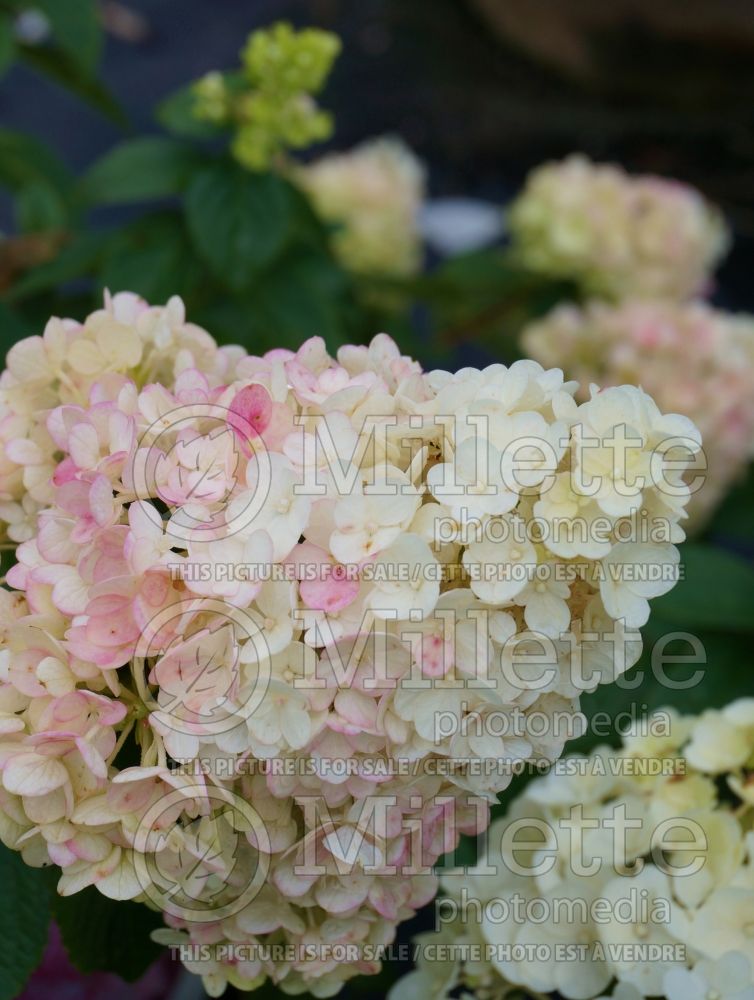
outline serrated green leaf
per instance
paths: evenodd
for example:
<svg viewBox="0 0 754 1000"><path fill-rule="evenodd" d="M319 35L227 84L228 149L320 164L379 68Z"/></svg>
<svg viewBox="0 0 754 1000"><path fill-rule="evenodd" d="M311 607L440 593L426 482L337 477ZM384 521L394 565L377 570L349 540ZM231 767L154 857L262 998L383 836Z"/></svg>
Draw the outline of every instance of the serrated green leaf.
<svg viewBox="0 0 754 1000"><path fill-rule="evenodd" d="M665 620L690 628L730 631L754 632L754 568L747 560L719 548L700 543L686 543L681 548L681 561L683 568L683 577L670 592L652 602L652 612Z"/></svg>
<svg viewBox="0 0 754 1000"><path fill-rule="evenodd" d="M135 202L174 195L182 191L194 171L202 161L198 153L188 144L168 137L150 136L127 141L115 147L91 167L82 180L81 192L85 200L93 204L109 204Z"/></svg>
<svg viewBox="0 0 754 1000"><path fill-rule="evenodd" d="M33 0L32 6L43 13L49 22L52 33L60 49L78 64L86 74L92 74L99 64L102 48L103 36L95 0Z"/></svg>
<svg viewBox="0 0 754 1000"><path fill-rule="evenodd" d="M188 227L196 252L207 264L219 280L235 291L242 291L281 254L292 232L293 215L290 187L284 180L273 174L250 173L232 163L223 161L204 169L195 176L187 191L185 207Z"/></svg>
<svg viewBox="0 0 754 1000"><path fill-rule="evenodd" d="M47 942L50 918L51 881L47 871L28 867L18 853L0 845L0 941L0 1000L11 1000L21 992L29 977L40 962Z"/></svg>
<svg viewBox="0 0 754 1000"><path fill-rule="evenodd" d="M112 972L131 982L141 977L149 966L164 950L150 939L151 931L163 925L161 916L142 904L124 900L115 901L103 896L94 887L90 887L69 897L54 896L52 904L53 915L60 929L64 945L71 961L81 972L88 973L99 971Z"/></svg>

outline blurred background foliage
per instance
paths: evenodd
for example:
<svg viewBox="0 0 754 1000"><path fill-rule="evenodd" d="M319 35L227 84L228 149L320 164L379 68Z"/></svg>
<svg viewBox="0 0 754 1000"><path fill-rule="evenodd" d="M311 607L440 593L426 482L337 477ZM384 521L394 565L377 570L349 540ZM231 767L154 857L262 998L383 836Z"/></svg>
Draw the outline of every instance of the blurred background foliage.
<svg viewBox="0 0 754 1000"><path fill-rule="evenodd" d="M547 307L564 292L505 265L497 248L434 269L396 294L376 296L336 265L327 251L327 235L295 192L270 200L259 177L252 181L232 162L215 124L194 119L185 85L212 70L233 69L249 29L280 18L337 31L345 44L321 100L337 123L330 146L341 149L383 131L400 135L429 166L431 195L472 195L504 204L533 163L579 150L597 159L616 159L632 170L653 171L689 181L720 203L736 230L736 248L721 273L717 299L740 308L752 303L748 264L754 232L753 133L749 64L754 38L754 15L746 2L668 2L660 8L643 0L623 0L608 7L585 0L498 3L493 0L365 0L357 5L340 0L184 0L106 0L8 0L0 5L0 121L0 182L8 194L0 206L0 287L5 347L22 332L35 332L51 312L81 317L99 301L103 287L132 288L157 302L176 292L186 297L189 315L223 341L239 341L257 352L320 332L332 346L388 328L427 365L506 354L522 319ZM199 175L212 166L217 205L204 202ZM238 247L253 245L261 228L269 235L247 264L238 261Z"/></svg>

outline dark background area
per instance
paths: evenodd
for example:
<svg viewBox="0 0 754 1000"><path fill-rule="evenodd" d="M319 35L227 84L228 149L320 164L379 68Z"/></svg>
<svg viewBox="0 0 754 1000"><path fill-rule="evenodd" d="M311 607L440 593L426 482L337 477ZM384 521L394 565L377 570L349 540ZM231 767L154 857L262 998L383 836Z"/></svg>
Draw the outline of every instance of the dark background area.
<svg viewBox="0 0 754 1000"><path fill-rule="evenodd" d="M128 113L134 134L157 129L151 116L155 103L178 86L212 69L232 67L248 31L280 18L335 30L345 43L323 103L336 113L337 130L332 145L343 149L368 136L386 132L399 133L429 165L431 195L468 195L504 202L514 193L528 170L540 161L581 150L594 158L617 160L632 170L657 172L694 183L722 206L736 234L736 247L721 272L716 299L730 309L754 309L754 291L750 277L754 243L754 6L747 0L556 0L124 0L102 4L109 30L101 76ZM76 170L85 167L124 135L118 127L47 80L18 65L0 87L1 124L46 138Z"/></svg>

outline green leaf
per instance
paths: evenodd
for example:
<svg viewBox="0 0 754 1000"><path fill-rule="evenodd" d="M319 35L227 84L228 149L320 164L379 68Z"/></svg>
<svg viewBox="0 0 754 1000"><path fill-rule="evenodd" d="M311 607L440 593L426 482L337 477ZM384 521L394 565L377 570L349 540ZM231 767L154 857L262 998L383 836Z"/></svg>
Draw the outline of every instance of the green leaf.
<svg viewBox="0 0 754 1000"><path fill-rule="evenodd" d="M473 342L475 348L483 347L491 359L511 361L521 356L518 340L522 327L533 318L547 311L559 301L573 298L574 289L567 283L524 270L503 250L492 248L459 255L444 262L432 272L408 283L407 288L430 307L434 341L446 348L457 347L466 342Z"/></svg>
<svg viewBox="0 0 754 1000"><path fill-rule="evenodd" d="M727 631L754 632L754 567L747 561L722 549L699 543L688 543L681 547L681 559L684 570L684 576L669 593L652 602L652 613L684 627Z"/></svg>
<svg viewBox="0 0 754 1000"><path fill-rule="evenodd" d="M45 182L62 191L68 190L71 183L71 173L50 147L30 135L6 129L0 129L0 184L14 191L18 191L34 181Z"/></svg>
<svg viewBox="0 0 754 1000"><path fill-rule="evenodd" d="M11 1000L20 993L32 972L40 963L47 941L50 917L51 879L47 870L31 868L24 863L19 853L0 845L0 926L0 1000Z"/></svg>
<svg viewBox="0 0 754 1000"><path fill-rule="evenodd" d="M108 243L99 277L101 285L114 293L123 290L135 291L152 302L164 302L172 295L181 295L190 305L197 292L207 284L207 276L203 266L193 253L182 218L178 213L165 212L148 215L115 234Z"/></svg>
<svg viewBox="0 0 754 1000"><path fill-rule="evenodd" d="M154 136L129 140L117 146L94 164L83 178L81 188L84 198L94 204L109 204L133 202L175 195L182 191L193 171L202 161L194 149L185 143L171 138Z"/></svg>
<svg viewBox="0 0 754 1000"><path fill-rule="evenodd" d="M643 631L645 647L640 662L615 683L603 685L581 698L581 708L590 721L589 730L584 736L567 744L567 752L588 752L600 743L618 744L617 722L623 729L631 717L638 718L656 709L672 707L685 714L697 714L709 707L722 707L736 698L750 694L750 680L743 665L748 662L750 639L742 635L726 635L718 632L683 630L667 621L654 616Z"/></svg>
<svg viewBox="0 0 754 1000"><path fill-rule="evenodd" d="M158 958L164 949L150 940L151 931L163 925L161 916L142 904L121 900L115 901L104 896L92 886L71 896L54 898L52 906L54 917L60 929L63 941L71 961L81 972L88 973L99 971L113 972L130 982L140 978L152 962Z"/></svg>
<svg viewBox="0 0 754 1000"><path fill-rule="evenodd" d="M13 63L15 55L15 46L13 30L13 20L11 16L4 12L0 12L0 77L4 76Z"/></svg>
<svg viewBox="0 0 754 1000"><path fill-rule="evenodd" d="M746 477L736 484L716 512L707 531L708 536L723 538L747 544L750 549L754 544L754 518L752 514L754 507L754 465L750 465L746 472Z"/></svg>
<svg viewBox="0 0 754 1000"><path fill-rule="evenodd" d="M291 234L292 224L292 200L288 183L274 174L250 173L229 162L220 162L196 174L189 187L185 204L188 227L196 251L220 280L234 290L239 291L250 286L253 280L281 254Z"/></svg>
<svg viewBox="0 0 754 1000"><path fill-rule="evenodd" d="M33 0L32 7L42 12L49 21L52 33L60 49L64 52L80 66L84 73L91 75L97 68L101 56L103 36L95 0Z"/></svg>
<svg viewBox="0 0 754 1000"><path fill-rule="evenodd" d="M324 255L304 250L295 250L285 256L262 280L252 297L256 321L280 346L297 347L303 340L313 336L321 336L326 340L329 350L333 351L345 341L342 312L342 298L346 285L343 272Z"/></svg>
<svg viewBox="0 0 754 1000"><path fill-rule="evenodd" d="M194 315L196 322L208 329L223 343L240 343L253 353L260 353L276 347L298 348L303 340L316 335L323 336L332 352L349 338L348 329L350 302L348 295L348 281L341 269L329 258L305 246L297 246L290 250L269 269L250 290L238 296L225 294L214 297L200 305Z"/></svg>
<svg viewBox="0 0 754 1000"><path fill-rule="evenodd" d="M36 232L65 228L70 218L69 207L62 195L52 186L42 181L33 181L20 189L17 195L14 208L18 227L23 232Z"/></svg>
<svg viewBox="0 0 754 1000"><path fill-rule="evenodd" d="M61 49L45 46L19 45L18 50L20 57L35 70L46 75L90 104L117 125L124 127L129 124L124 111L104 84L84 71L72 57Z"/></svg>

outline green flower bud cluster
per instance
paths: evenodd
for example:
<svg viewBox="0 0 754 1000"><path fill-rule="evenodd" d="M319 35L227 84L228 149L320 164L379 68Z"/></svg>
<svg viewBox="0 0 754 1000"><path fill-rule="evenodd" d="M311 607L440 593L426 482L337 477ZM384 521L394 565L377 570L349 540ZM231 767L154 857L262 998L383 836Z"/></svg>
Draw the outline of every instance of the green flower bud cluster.
<svg viewBox="0 0 754 1000"><path fill-rule="evenodd" d="M230 118L230 95L222 73L215 71L208 73L194 84L193 88L194 100L194 115L201 120L216 124L224 124Z"/></svg>
<svg viewBox="0 0 754 1000"><path fill-rule="evenodd" d="M322 88L340 51L341 43L336 35L319 29L307 29L297 32L287 23L281 22L266 30L261 30L251 34L241 54L245 74L252 86L269 92L273 91L291 96L305 92L312 94L318 93Z"/></svg>
<svg viewBox="0 0 754 1000"><path fill-rule="evenodd" d="M268 29L256 31L250 35L241 53L241 73L231 77L215 72L206 75L194 85L194 115L201 120L234 128L230 151L241 164L251 170L267 170L277 157L288 149L301 149L330 137L333 127L332 115L320 108L314 97L323 87L342 45L336 35L317 29L294 30L289 24L281 22Z"/></svg>

